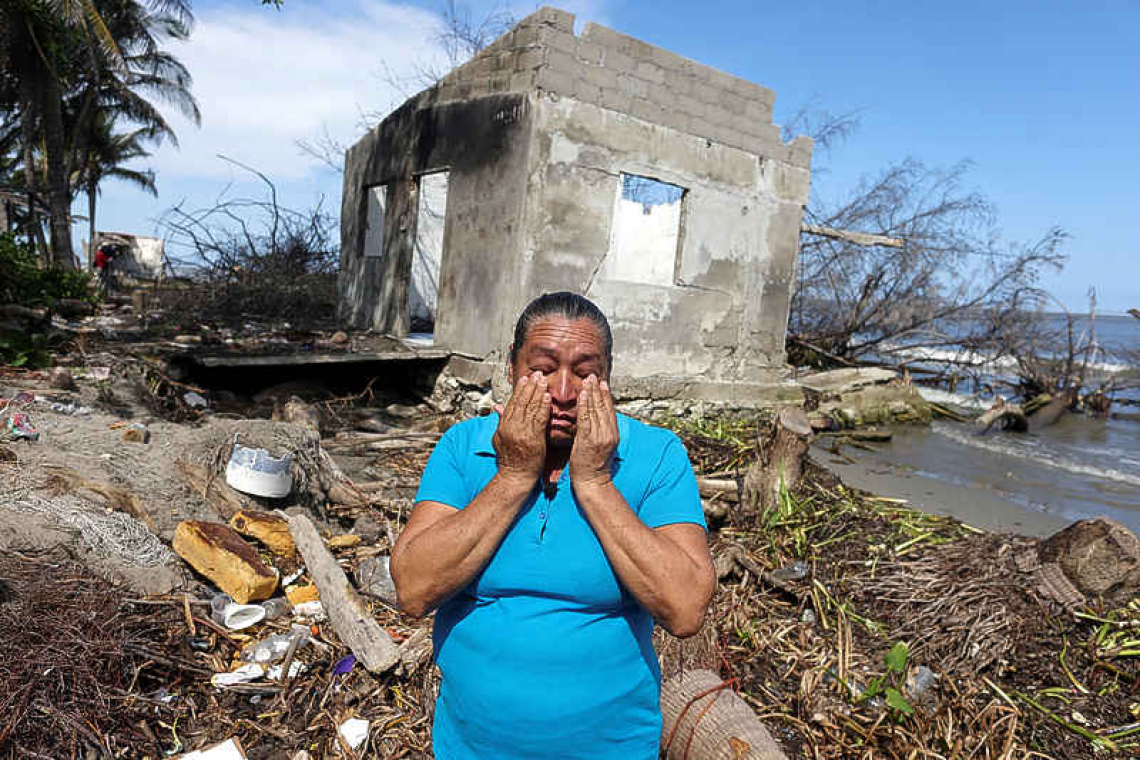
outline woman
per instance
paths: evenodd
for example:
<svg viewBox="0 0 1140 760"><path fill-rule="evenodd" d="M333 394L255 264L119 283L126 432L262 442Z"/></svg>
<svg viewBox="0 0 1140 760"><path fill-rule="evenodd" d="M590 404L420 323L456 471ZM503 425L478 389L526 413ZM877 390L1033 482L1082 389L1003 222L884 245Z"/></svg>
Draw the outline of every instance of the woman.
<svg viewBox="0 0 1140 760"><path fill-rule="evenodd" d="M654 620L678 637L697 633L716 585L697 486L685 449L675 434L616 414L609 384L613 341L607 319L595 305L574 293L554 293L535 299L518 319L510 352L511 399L495 414L457 424L444 435L429 459L411 516L392 553L391 569L403 610L418 617L435 610L434 655L443 675L432 732L437 758L612 758L647 760L657 757L661 726L659 703L660 672L651 641Z"/></svg>

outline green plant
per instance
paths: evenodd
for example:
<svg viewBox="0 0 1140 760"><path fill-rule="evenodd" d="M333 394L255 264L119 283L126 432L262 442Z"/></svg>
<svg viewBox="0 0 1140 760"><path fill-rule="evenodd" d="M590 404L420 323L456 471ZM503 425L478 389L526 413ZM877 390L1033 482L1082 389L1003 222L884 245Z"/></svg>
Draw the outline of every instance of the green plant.
<svg viewBox="0 0 1140 760"><path fill-rule="evenodd" d="M0 364L31 369L36 369L51 365L51 358L47 350L47 337L41 333L30 334L6 330L0 330Z"/></svg>
<svg viewBox="0 0 1140 760"><path fill-rule="evenodd" d="M20 240L10 233L0 233L0 303L12 303L33 306L51 306L62 299L78 299L94 304L100 299L98 290L94 285L92 276L87 272L56 266L40 268L33 245Z"/></svg>
<svg viewBox="0 0 1140 760"><path fill-rule="evenodd" d="M884 663L887 669L886 673L873 679L859 698L859 701L865 701L882 694L888 707L892 710L896 719L913 714L914 709L906 699L898 687L902 674L905 670L908 656L908 646L901 641L894 644L884 657Z"/></svg>

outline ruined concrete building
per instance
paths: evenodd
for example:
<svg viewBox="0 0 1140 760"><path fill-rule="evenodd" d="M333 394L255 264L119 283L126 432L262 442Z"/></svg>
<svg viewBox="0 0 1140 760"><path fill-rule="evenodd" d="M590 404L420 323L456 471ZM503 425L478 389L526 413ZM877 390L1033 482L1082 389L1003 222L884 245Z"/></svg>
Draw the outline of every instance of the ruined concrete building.
<svg viewBox="0 0 1140 760"><path fill-rule="evenodd" d="M736 401L776 379L781 365L802 213L809 191L812 140L803 136L785 144L772 120L773 91L591 23L576 35L572 14L543 7L431 88L410 99L347 152L342 215L341 317L347 324L401 336L430 332L433 343L458 355L452 368L475 381L502 362L516 316L527 301L547 291L570 290L586 293L610 315L615 335L615 376L624 395L687 395Z"/></svg>

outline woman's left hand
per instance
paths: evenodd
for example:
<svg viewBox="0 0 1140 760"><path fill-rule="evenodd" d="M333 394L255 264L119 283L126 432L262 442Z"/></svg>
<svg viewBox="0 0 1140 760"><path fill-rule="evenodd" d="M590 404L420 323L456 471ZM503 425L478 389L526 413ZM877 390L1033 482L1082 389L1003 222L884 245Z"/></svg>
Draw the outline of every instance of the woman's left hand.
<svg viewBox="0 0 1140 760"><path fill-rule="evenodd" d="M577 426L569 462L572 481L575 486L604 484L610 482L612 475L612 459L620 438L613 399L608 384L591 374L582 384L577 403Z"/></svg>

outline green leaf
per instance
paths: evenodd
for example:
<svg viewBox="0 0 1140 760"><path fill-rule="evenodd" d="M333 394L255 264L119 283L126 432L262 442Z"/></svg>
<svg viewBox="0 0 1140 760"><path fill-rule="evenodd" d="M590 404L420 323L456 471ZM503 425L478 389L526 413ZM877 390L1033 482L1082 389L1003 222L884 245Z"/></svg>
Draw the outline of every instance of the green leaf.
<svg viewBox="0 0 1140 760"><path fill-rule="evenodd" d="M885 656L885 663L888 670L901 673L905 668L908 655L908 646L902 641L896 643Z"/></svg>
<svg viewBox="0 0 1140 760"><path fill-rule="evenodd" d="M885 696L887 705L892 708L909 716L914 713L914 709L901 693L896 689L892 687L888 687L885 691Z"/></svg>
<svg viewBox="0 0 1140 760"><path fill-rule="evenodd" d="M883 689L883 677L877 677L870 682L859 698L860 701L871 699L881 693Z"/></svg>

